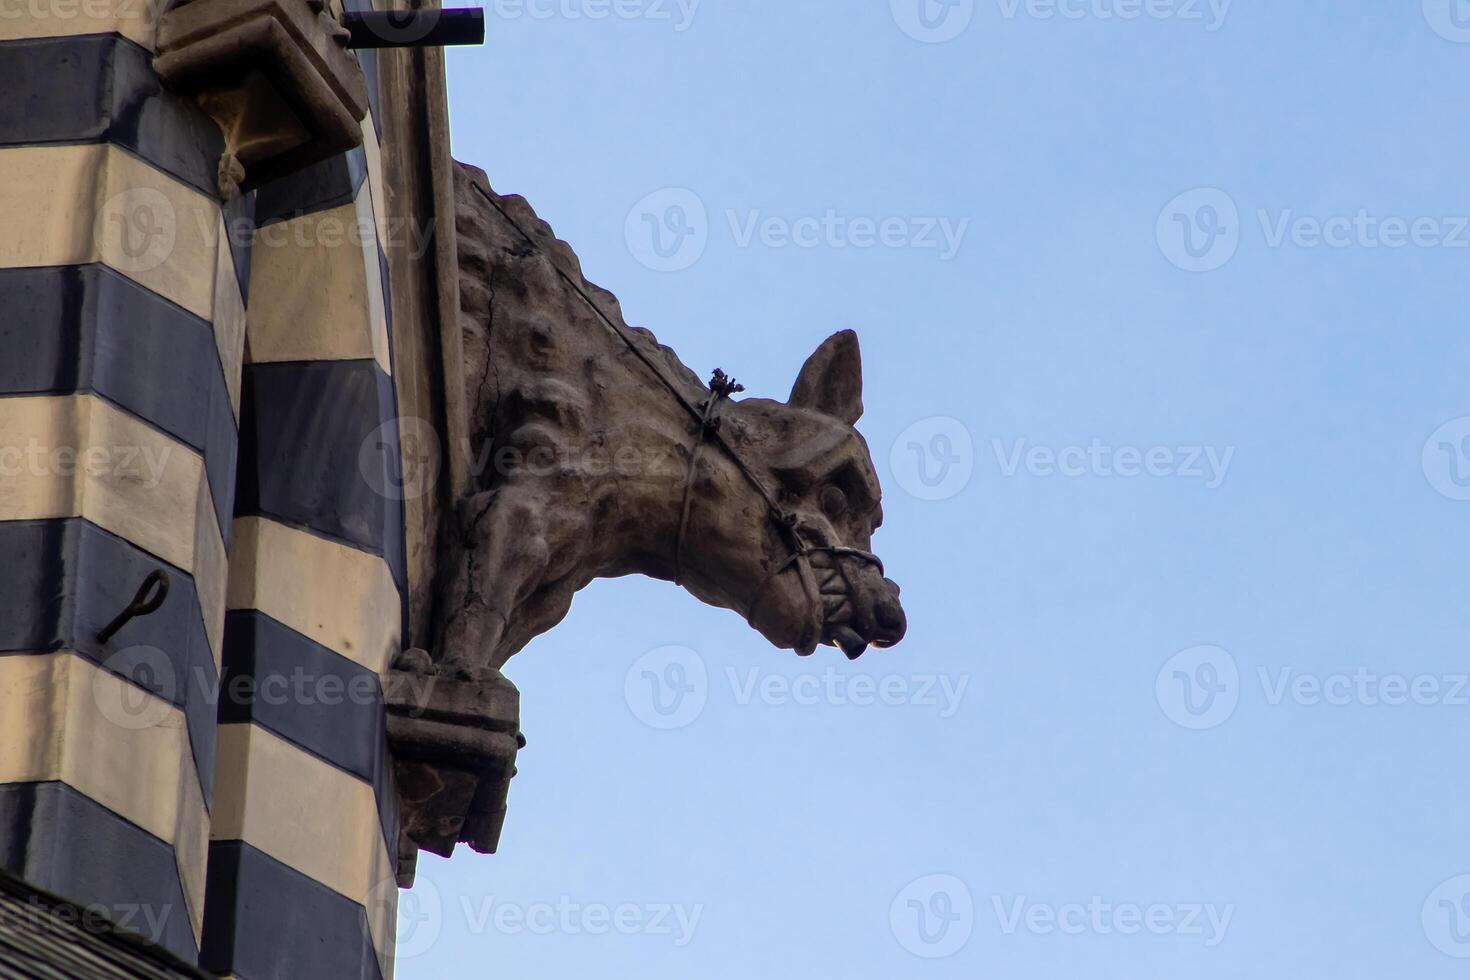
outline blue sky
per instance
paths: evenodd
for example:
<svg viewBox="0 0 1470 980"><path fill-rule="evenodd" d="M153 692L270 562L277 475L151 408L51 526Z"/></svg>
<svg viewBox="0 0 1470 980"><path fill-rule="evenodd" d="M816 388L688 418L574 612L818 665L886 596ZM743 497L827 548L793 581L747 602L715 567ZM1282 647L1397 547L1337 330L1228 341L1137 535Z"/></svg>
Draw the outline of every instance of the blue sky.
<svg viewBox="0 0 1470 980"><path fill-rule="evenodd" d="M1470 552L1469 193L1463 92L1470 60L1470 4L1449 0L1387 4L1182 0L867 0L857 3L505 0L490 7L488 46L450 55L455 156L486 168L497 191L523 193L579 254L587 272L702 375L719 365L760 395L784 397L804 357L835 329L856 328L865 354L866 434L885 484L885 525L874 544L905 591L907 641L851 665L833 649L806 661L771 649L737 617L646 579L599 582L579 596L569 620L511 661L527 734L500 855L420 859L420 889L405 899L398 977L882 978L1432 978L1462 976L1470 949L1470 781L1461 762L1470 713L1464 555ZM672 716L659 714L640 684L677 664L699 691Z"/></svg>

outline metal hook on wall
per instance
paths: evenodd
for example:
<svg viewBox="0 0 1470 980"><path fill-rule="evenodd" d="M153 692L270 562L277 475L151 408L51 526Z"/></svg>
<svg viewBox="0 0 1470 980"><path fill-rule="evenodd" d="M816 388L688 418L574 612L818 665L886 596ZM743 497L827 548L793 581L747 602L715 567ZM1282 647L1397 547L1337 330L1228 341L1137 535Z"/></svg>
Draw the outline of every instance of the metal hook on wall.
<svg viewBox="0 0 1470 980"><path fill-rule="evenodd" d="M98 642L105 643L119 630L134 618L151 614L161 607L169 592L170 580L168 574L161 569L156 569L147 576L136 593L132 602L110 623L97 634Z"/></svg>

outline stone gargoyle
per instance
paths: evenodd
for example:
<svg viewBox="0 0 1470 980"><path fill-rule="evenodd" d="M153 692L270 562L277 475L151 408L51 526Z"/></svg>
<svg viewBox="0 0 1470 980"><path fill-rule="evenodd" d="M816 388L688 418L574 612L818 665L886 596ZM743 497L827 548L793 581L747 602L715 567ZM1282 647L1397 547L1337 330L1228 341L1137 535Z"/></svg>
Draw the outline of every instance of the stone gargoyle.
<svg viewBox="0 0 1470 980"><path fill-rule="evenodd" d="M855 659L869 647L897 644L907 629L898 591L869 547L882 518L879 482L865 441L853 426L863 412L860 351L855 333L839 332L820 345L802 367L788 401L731 397L742 389L719 372L707 387L648 331L625 325L615 296L585 281L577 258L520 197L496 195L480 170L462 166L455 177L460 303L473 485L459 502L441 555L435 651L400 662L401 671L444 678L451 688L469 686L509 711L514 690L498 671L508 659L565 617L576 593L598 578L640 574L677 583L703 602L736 611L773 644L806 656L828 643ZM400 791L415 783L406 830L415 843L446 854L458 839L491 851L498 836L516 731L504 724L494 734L502 748L491 778L453 788L404 762L410 721L400 706L397 716ZM474 725L465 709L434 715L431 705L420 726L442 726L417 740L439 751L452 726ZM413 813L440 815L433 828ZM489 737L483 719L476 738Z"/></svg>

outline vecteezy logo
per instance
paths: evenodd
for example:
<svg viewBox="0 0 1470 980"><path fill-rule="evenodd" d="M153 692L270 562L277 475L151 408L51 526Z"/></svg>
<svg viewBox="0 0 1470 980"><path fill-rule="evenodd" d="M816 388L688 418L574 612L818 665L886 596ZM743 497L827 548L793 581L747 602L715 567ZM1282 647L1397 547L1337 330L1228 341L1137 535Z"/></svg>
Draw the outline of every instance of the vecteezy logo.
<svg viewBox="0 0 1470 980"><path fill-rule="evenodd" d="M900 486L917 499L929 501L944 500L955 496L967 486L973 473L974 459L973 441L967 427L957 419L937 416L918 421L903 431L895 441L890 452L890 468Z"/></svg>
<svg viewBox="0 0 1470 980"><path fill-rule="evenodd" d="M1447 498L1459 501L1470 500L1470 417L1460 417L1444 424L1431 435L1424 445L1421 460L1423 472L1432 488Z"/></svg>
<svg viewBox="0 0 1470 980"><path fill-rule="evenodd" d="M891 11L895 21L905 34L919 41L929 43L942 43L956 38L967 29L975 14L975 0L890 0Z"/></svg>
<svg viewBox="0 0 1470 980"><path fill-rule="evenodd" d="M167 719L179 692L179 678L172 662L164 651L148 645L137 645L122 649L110 655L103 663L104 670L95 672L92 681L93 699L99 713L116 727L127 730L138 730L155 727Z"/></svg>
<svg viewBox="0 0 1470 980"><path fill-rule="evenodd" d="M1460 875L1444 881L1428 895L1421 910L1422 927L1430 943L1442 953L1453 958L1464 959L1470 958L1470 875Z"/></svg>
<svg viewBox="0 0 1470 980"><path fill-rule="evenodd" d="M163 193L153 188L144 187L127 190L110 197L99 210L93 226L94 240L104 263L124 273L143 273L159 267L170 258L175 248L177 235L177 218L173 205Z"/></svg>
<svg viewBox="0 0 1470 980"><path fill-rule="evenodd" d="M1174 655L1159 672L1156 679L1156 698L1165 715L1181 727L1196 730L1203 730L1217 727L1229 719L1237 707L1240 690L1239 674L1235 660L1227 651L1216 646L1203 645L1190 648Z"/></svg>
<svg viewBox="0 0 1470 980"><path fill-rule="evenodd" d="M370 892L365 903L370 931L374 922L381 923L394 930L394 935L383 940L388 946L388 954L399 961L412 958L427 952L437 943L443 924L442 900L437 889L424 873L421 861L412 889L400 891L393 876L383 879Z"/></svg>
<svg viewBox="0 0 1470 980"><path fill-rule="evenodd" d="M1470 0L1423 0L1422 7L1425 18L1432 29L1443 38L1458 43L1470 43Z"/></svg>
<svg viewBox="0 0 1470 980"><path fill-rule="evenodd" d="M651 727L662 730L679 729L691 724L703 711L708 699L708 677L706 665L698 653L684 646L664 646L648 652L632 664L625 677L625 699L635 717Z"/></svg>
<svg viewBox="0 0 1470 980"><path fill-rule="evenodd" d="M431 490L439 475L442 462L440 444L436 430L426 420L410 417L386 421L369 433L360 446L358 461L360 473L374 491L387 500L400 501L418 499Z"/></svg>
<svg viewBox="0 0 1470 980"><path fill-rule="evenodd" d="M395 46L412 46L427 36L439 22L441 10L431 7L416 7L410 10L387 10L378 18L370 18L365 22L370 33Z"/></svg>
<svg viewBox="0 0 1470 980"><path fill-rule="evenodd" d="M1233 258L1240 244L1241 230L1238 209L1233 199L1224 191L1213 188L1200 188L1178 195L1161 211L1156 224L1157 243L1164 256L1178 268L1192 272L1208 272L1222 267Z"/></svg>
<svg viewBox="0 0 1470 980"><path fill-rule="evenodd" d="M958 952L968 941L974 928L974 910L972 896L966 883L954 875L934 874L916 879L900 891L890 905L890 927L899 944L913 955L928 959L944 958Z"/></svg>
<svg viewBox="0 0 1470 980"><path fill-rule="evenodd" d="M630 210L625 223L625 239L631 255L647 268L661 272L681 271L694 265L703 254L708 244L709 232L708 214L704 203L693 191L682 188L668 188L648 194Z"/></svg>

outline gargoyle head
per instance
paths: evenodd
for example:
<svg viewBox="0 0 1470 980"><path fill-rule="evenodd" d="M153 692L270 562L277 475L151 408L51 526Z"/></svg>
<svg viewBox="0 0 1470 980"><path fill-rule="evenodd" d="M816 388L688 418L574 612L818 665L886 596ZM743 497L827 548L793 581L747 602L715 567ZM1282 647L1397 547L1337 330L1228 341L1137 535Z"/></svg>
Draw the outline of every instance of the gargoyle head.
<svg viewBox="0 0 1470 980"><path fill-rule="evenodd" d="M882 521L881 489L866 442L853 426L862 413L862 370L857 336L845 330L828 338L804 364L787 403L755 398L725 404L719 411L719 437L733 449L733 455L706 448L692 469L694 482L681 558L681 583L703 601L737 610L773 644L809 656L822 643L838 646L854 660L870 645L888 648L903 638L907 626L897 584L885 577L882 565L871 552L871 537ZM747 476L734 456L751 471Z"/></svg>

